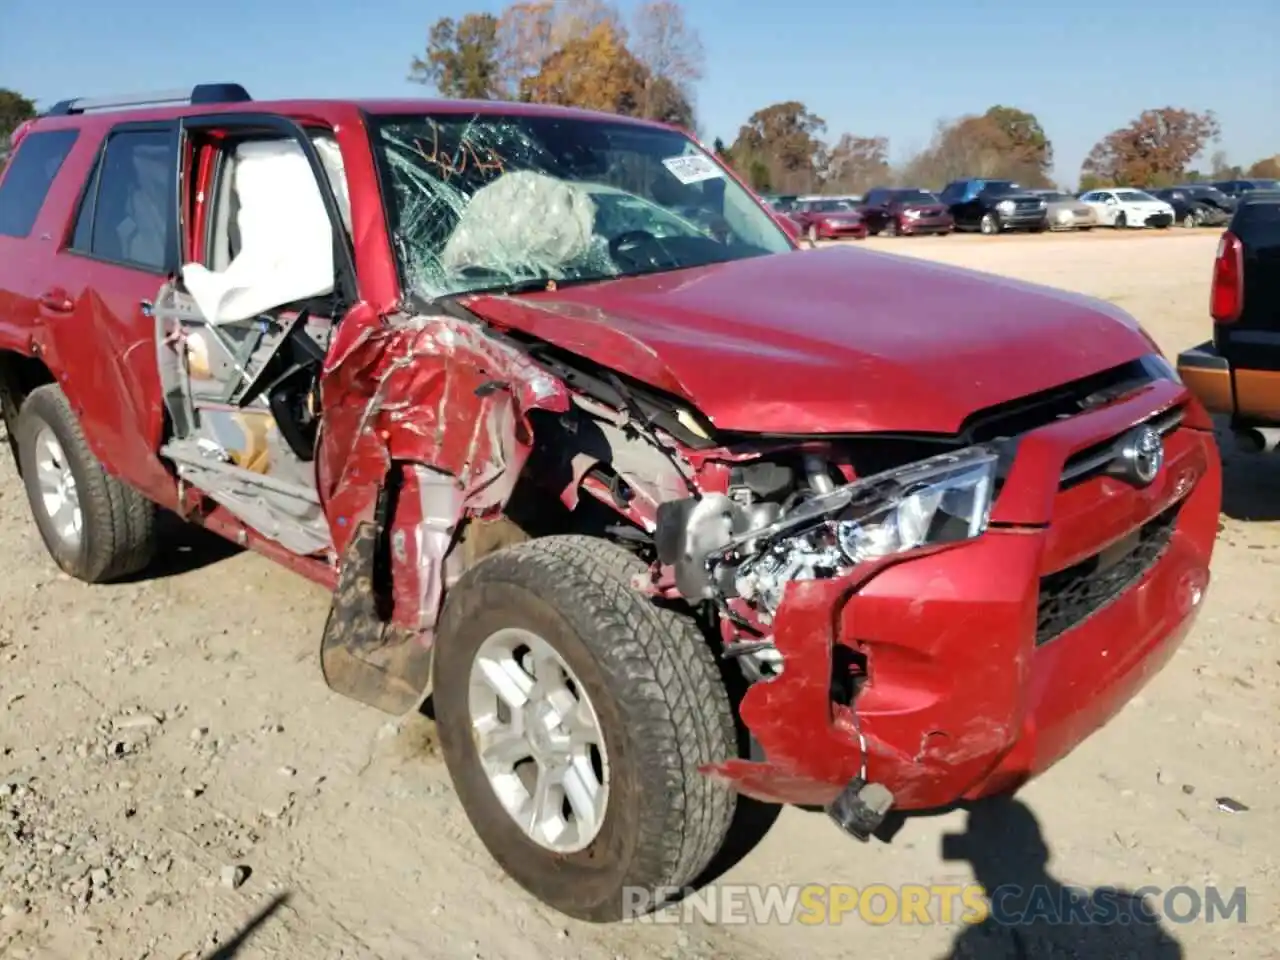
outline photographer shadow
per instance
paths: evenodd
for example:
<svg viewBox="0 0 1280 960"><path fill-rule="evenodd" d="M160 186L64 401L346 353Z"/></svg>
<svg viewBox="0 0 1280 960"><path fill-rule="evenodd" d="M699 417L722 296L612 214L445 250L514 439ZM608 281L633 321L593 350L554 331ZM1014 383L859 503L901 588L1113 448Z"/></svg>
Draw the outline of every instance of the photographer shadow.
<svg viewBox="0 0 1280 960"><path fill-rule="evenodd" d="M1011 797L998 797L969 806L966 832L946 839L943 859L969 863L988 900L991 912L983 921L966 927L956 938L946 960L1048 960L1052 958L1134 958L1138 960L1181 960L1185 953L1177 940L1164 928L1150 904L1131 891L1102 887L1090 890L1062 883L1048 872L1050 852L1035 815L1024 803Z"/></svg>

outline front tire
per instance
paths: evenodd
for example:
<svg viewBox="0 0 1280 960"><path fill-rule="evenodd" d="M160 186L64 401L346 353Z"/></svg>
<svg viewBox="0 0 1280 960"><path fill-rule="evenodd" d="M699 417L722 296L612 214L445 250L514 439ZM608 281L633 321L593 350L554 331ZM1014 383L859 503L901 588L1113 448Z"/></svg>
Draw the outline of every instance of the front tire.
<svg viewBox="0 0 1280 960"><path fill-rule="evenodd" d="M1116 229L1124 229L1128 226L1126 213L1122 211L1117 213L1116 217L1114 218L1113 225Z"/></svg>
<svg viewBox="0 0 1280 960"><path fill-rule="evenodd" d="M31 510L44 543L55 563L66 573L88 583L110 582L140 571L150 563L156 548L156 507L142 495L107 473L90 449L71 406L59 386L50 384L34 389L22 404L16 427L19 462Z"/></svg>
<svg viewBox="0 0 1280 960"><path fill-rule="evenodd" d="M699 773L701 766L737 756L736 730L729 698L707 640L691 618L656 604L630 586L632 577L646 569L641 561L609 542L576 535L537 539L493 553L468 570L449 592L439 627L433 666L434 706L442 752L465 813L490 854L519 885L546 904L577 919L603 923L622 919L636 909L626 891L688 886L703 871L724 843L737 801L732 789Z"/></svg>
<svg viewBox="0 0 1280 960"><path fill-rule="evenodd" d="M979 226L980 232L984 235L992 236L1000 233L1000 225L998 219L995 214L989 212L984 214L981 218Z"/></svg>

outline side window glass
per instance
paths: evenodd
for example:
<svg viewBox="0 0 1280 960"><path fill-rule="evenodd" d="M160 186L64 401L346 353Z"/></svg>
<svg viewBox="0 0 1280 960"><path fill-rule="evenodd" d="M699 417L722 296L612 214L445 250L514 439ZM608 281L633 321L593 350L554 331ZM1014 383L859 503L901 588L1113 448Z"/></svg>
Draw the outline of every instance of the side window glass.
<svg viewBox="0 0 1280 960"><path fill-rule="evenodd" d="M132 266L160 273L165 272L175 230L176 168L176 142L170 130L122 131L111 135L95 175L96 182L86 194L76 229L75 248L109 262Z"/></svg>
<svg viewBox="0 0 1280 960"><path fill-rule="evenodd" d="M0 235L18 238L26 237L33 227L54 180L79 134L74 129L31 133L22 139L0 182Z"/></svg>
<svg viewBox="0 0 1280 960"><path fill-rule="evenodd" d="M91 254L92 229L96 198L101 168L100 158L93 166L82 197L71 245L71 249Z"/></svg>

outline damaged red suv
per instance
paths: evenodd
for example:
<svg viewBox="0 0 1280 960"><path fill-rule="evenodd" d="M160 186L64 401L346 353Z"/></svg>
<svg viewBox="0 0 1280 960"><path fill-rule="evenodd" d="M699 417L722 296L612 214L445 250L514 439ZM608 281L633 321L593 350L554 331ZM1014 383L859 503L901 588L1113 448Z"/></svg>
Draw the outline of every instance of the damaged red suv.
<svg viewBox="0 0 1280 960"><path fill-rule="evenodd" d="M583 112L490 102L255 102L237 85L203 85L179 102L64 101L21 130L0 187L0 378L4 415L38 530L59 567L90 583L141 571L155 552L158 508L251 547L334 591L319 651L324 678L334 689L391 713L430 707L460 802L486 846L517 882L564 913L596 921L623 917L634 895L689 885L724 843L738 796L825 806L843 828L865 840L890 809L918 810L1019 787L1102 725L1169 658L1190 625L1206 586L1221 487L1208 418L1137 323L1111 306L1058 291L891 255L839 248L800 253L757 200L699 144L667 126Z"/></svg>

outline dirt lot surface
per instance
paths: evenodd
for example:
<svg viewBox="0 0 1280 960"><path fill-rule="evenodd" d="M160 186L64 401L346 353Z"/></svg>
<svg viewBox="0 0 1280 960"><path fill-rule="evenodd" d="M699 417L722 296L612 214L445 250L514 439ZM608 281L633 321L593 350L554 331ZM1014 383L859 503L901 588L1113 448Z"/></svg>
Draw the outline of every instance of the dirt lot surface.
<svg viewBox="0 0 1280 960"><path fill-rule="evenodd" d="M327 692L315 661L327 597L257 556L236 553L192 532L174 531L166 567L133 584L91 589L56 573L40 542L8 457L0 471L0 956L77 960L199 957L278 958L584 957L895 958L958 956L1121 956L1259 957L1280 955L1276 903L1280 826L1276 813L1278 663L1280 462L1231 457L1214 581L1196 631L1166 670L1111 724L1034 784L990 827L961 811L908 821L891 844L846 840L821 814L785 809L768 830L743 831L738 854L719 883L960 884L976 875L990 887L1005 883L1248 888L1247 921L1031 931L1020 946L1008 935L979 940L956 924L873 924L851 916L841 925L662 924L595 927L566 921L531 901L502 874L475 839L453 797L427 721L399 723ZM1069 288L1108 299L1137 315L1169 353L1203 338L1214 233L1135 236L871 240L866 247L940 260ZM966 830L978 851L967 861L942 859L941 835ZM234 938L263 910L269 913L238 950ZM1217 808L1222 796L1249 807L1234 814Z"/></svg>

